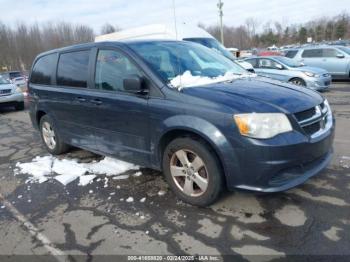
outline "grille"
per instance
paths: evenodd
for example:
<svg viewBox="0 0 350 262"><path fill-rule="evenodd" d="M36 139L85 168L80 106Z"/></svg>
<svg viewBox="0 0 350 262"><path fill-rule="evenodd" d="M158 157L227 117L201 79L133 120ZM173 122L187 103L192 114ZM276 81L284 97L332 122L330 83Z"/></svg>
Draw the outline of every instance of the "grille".
<svg viewBox="0 0 350 262"><path fill-rule="evenodd" d="M323 103L322 103L317 106L300 112L294 114L300 126L307 135L312 136L316 135L318 132L325 129L329 119L328 120L327 114L328 116L328 107Z"/></svg>
<svg viewBox="0 0 350 262"><path fill-rule="evenodd" d="M11 93L11 89L4 89L0 90L0 95L6 95Z"/></svg>
<svg viewBox="0 0 350 262"><path fill-rule="evenodd" d="M302 121L311 117L316 114L316 110L315 108L311 108L311 109L306 110L295 114L295 118L296 117L298 121Z"/></svg>

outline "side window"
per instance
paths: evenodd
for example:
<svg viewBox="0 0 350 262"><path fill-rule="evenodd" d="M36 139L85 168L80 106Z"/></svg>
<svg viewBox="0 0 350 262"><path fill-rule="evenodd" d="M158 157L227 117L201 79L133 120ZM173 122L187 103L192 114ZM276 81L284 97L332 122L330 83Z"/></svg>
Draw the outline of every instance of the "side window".
<svg viewBox="0 0 350 262"><path fill-rule="evenodd" d="M294 58L296 55L298 51L296 50L289 50L291 51L287 51L285 55L286 57L290 58Z"/></svg>
<svg viewBox="0 0 350 262"><path fill-rule="evenodd" d="M42 57L37 60L32 70L30 82L34 84L47 85L51 85L52 75L56 67L56 58L57 54L51 54Z"/></svg>
<svg viewBox="0 0 350 262"><path fill-rule="evenodd" d="M280 68L277 66L279 65L278 63L274 61L269 59L265 59L261 58L260 60L259 58L259 68L270 69L276 69Z"/></svg>
<svg viewBox="0 0 350 262"><path fill-rule="evenodd" d="M339 52L335 49L329 48L327 49L323 49L323 57L337 57L338 53L341 53Z"/></svg>
<svg viewBox="0 0 350 262"><path fill-rule="evenodd" d="M308 49L303 51L302 56L304 58L317 58L322 57L322 49Z"/></svg>
<svg viewBox="0 0 350 262"><path fill-rule="evenodd" d="M132 75L137 75L142 77L141 71L130 61L128 57L117 51L113 50L99 50L96 63L95 82L95 88L103 90L116 91L124 91L123 80L127 78Z"/></svg>
<svg viewBox="0 0 350 262"><path fill-rule="evenodd" d="M88 72L89 56L90 50L85 50L83 51L77 51L68 53L64 53L60 55L57 71L57 85L67 86L74 87L87 87Z"/></svg>
<svg viewBox="0 0 350 262"><path fill-rule="evenodd" d="M247 60L243 60L246 62L250 63L254 68L258 68L258 59L249 59Z"/></svg>

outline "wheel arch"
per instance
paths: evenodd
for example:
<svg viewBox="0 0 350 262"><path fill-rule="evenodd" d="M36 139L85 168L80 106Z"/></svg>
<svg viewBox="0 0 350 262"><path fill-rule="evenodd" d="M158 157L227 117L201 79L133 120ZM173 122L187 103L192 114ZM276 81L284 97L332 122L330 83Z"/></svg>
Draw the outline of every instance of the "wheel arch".
<svg viewBox="0 0 350 262"><path fill-rule="evenodd" d="M224 173L225 182L229 182L229 177L233 170L233 163L236 158L236 154L231 145L222 132L215 126L207 121L197 117L185 116L181 117L177 116L177 119L169 120L167 124L167 128L159 137L159 138L155 144L156 146L155 159L155 163L161 170L161 165L165 148L170 142L176 138L185 136L192 136L205 142L210 147L217 158ZM170 122L174 125L169 126Z"/></svg>

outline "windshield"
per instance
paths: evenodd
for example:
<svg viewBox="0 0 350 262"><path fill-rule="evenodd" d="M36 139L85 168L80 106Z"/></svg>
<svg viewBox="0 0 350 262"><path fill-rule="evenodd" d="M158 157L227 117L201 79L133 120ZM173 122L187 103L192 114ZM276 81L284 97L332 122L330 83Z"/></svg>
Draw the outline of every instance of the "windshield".
<svg viewBox="0 0 350 262"><path fill-rule="evenodd" d="M350 55L350 48L344 47L338 47L338 49L339 49L349 55Z"/></svg>
<svg viewBox="0 0 350 262"><path fill-rule="evenodd" d="M2 77L0 75L0 84L10 84L10 82Z"/></svg>
<svg viewBox="0 0 350 262"><path fill-rule="evenodd" d="M182 40L198 43L216 51L220 53L226 57L232 60L236 59L235 58L232 53L231 53L221 44L215 39L211 38L185 38Z"/></svg>
<svg viewBox="0 0 350 262"><path fill-rule="evenodd" d="M194 43L173 41L175 42L157 42L137 43L133 43L129 45L134 51L138 53L157 74L167 83L168 83L178 75L182 75L186 72L190 72L192 76L196 76L213 78L224 75L228 73L238 75L246 75L247 71L230 60L200 45Z"/></svg>
<svg viewBox="0 0 350 262"><path fill-rule="evenodd" d="M275 57L273 58L280 62L284 64L289 67L293 67L294 68L304 66L299 62L297 62L289 58L280 56Z"/></svg>

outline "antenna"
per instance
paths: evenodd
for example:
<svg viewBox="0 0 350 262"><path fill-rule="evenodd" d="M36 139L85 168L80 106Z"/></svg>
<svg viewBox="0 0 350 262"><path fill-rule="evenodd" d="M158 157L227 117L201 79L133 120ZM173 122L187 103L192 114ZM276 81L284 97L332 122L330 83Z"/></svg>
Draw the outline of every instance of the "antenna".
<svg viewBox="0 0 350 262"><path fill-rule="evenodd" d="M173 10L174 24L175 32L176 40L178 40L177 26L176 15L176 9L175 0L172 0L173 6Z"/></svg>

